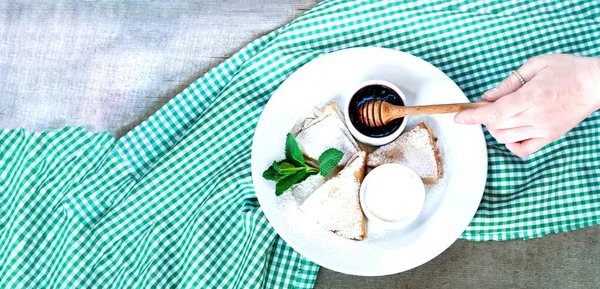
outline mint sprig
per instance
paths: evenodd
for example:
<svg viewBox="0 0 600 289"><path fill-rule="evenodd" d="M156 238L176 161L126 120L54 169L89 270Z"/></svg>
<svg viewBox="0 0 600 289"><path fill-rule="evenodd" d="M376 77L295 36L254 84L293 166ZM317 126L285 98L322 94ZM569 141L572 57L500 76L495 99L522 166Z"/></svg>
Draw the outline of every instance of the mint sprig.
<svg viewBox="0 0 600 289"><path fill-rule="evenodd" d="M344 155L339 149L331 148L322 153L318 160L319 164L317 168L306 163L304 156L295 139L289 132L286 137L285 160L275 161L268 169L263 172L263 178L276 182L276 188L275 192L278 197L294 185L303 181L313 175L320 174L325 177L335 168Z"/></svg>

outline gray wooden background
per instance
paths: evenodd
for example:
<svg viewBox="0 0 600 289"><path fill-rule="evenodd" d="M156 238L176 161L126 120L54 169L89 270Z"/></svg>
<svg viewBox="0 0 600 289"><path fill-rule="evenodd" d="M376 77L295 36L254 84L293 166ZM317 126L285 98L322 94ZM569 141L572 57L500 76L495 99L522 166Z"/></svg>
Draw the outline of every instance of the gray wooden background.
<svg viewBox="0 0 600 289"><path fill-rule="evenodd" d="M65 126L83 126L94 131L109 131L118 137L137 125L195 79L230 56L250 41L290 21L316 4L317 0L219 1L206 0L186 3L107 2L99 3L73 1L56 3L0 2L0 128L24 127L33 130L55 129ZM427 264L404 273L382 277L359 277L344 275L322 268L315 288L592 288L600 285L600 226L527 241L473 243L459 240L448 250Z"/></svg>

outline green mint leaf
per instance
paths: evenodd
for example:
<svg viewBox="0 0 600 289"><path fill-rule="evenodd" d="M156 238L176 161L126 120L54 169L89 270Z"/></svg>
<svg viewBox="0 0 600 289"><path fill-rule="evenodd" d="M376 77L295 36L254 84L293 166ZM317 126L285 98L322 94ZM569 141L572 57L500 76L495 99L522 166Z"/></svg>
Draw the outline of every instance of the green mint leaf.
<svg viewBox="0 0 600 289"><path fill-rule="evenodd" d="M303 154L296 141L292 134L288 133L286 139L286 144L285 151L286 159L291 162L297 166L302 166L306 165L305 160Z"/></svg>
<svg viewBox="0 0 600 289"><path fill-rule="evenodd" d="M280 172L280 169L276 161L274 161L271 167L273 167L276 172Z"/></svg>
<svg viewBox="0 0 600 289"><path fill-rule="evenodd" d="M318 160L319 164L320 174L323 176L327 176L337 165L342 158L344 154L339 150L334 148L330 148L324 152L320 155Z"/></svg>
<svg viewBox="0 0 600 289"><path fill-rule="evenodd" d="M276 181L280 178L278 178L278 173L273 166L272 166L263 172L263 178L267 180Z"/></svg>
<svg viewBox="0 0 600 289"><path fill-rule="evenodd" d="M295 168L295 166L286 161L281 161L276 163L279 168L281 172L281 170L291 169Z"/></svg>
<svg viewBox="0 0 600 289"><path fill-rule="evenodd" d="M319 173L316 171L307 171L307 172L304 177L297 181L299 182L296 183L300 183L304 181L311 176L316 175Z"/></svg>
<svg viewBox="0 0 600 289"><path fill-rule="evenodd" d="M306 170L301 170L292 175L289 175L279 180L276 185L276 195L279 196L295 184L299 182L306 174Z"/></svg>
<svg viewBox="0 0 600 289"><path fill-rule="evenodd" d="M292 175L301 170L305 170L308 168L305 166L299 167L295 167L295 166L285 161L281 161L277 163L280 170L279 170L278 174L283 177L288 175Z"/></svg>

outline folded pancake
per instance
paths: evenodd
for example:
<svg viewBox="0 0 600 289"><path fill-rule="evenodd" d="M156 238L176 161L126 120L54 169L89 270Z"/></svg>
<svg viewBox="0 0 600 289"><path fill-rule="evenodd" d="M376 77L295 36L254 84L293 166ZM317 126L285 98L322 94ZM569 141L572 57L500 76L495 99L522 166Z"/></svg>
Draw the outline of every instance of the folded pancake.
<svg viewBox="0 0 600 289"><path fill-rule="evenodd" d="M313 219L320 225L326 229L331 231L338 235L348 239L361 240L366 237L365 220L359 201L359 189L365 174L366 160L366 152L360 151L353 156L343 170L339 172L337 176L327 181L306 199L300 208L304 213Z"/></svg>
<svg viewBox="0 0 600 289"><path fill-rule="evenodd" d="M436 139L431 130L424 123L420 123L414 128L400 135L397 139L390 143L377 149L368 156L368 167L376 167L388 163L397 163L405 165L417 173L425 183L433 183L442 177L442 170L439 152L436 143Z"/></svg>
<svg viewBox="0 0 600 289"><path fill-rule="evenodd" d="M344 156L338 164L339 167L344 166L353 155L361 150L358 144L354 139L342 119L335 103L331 103L322 110L315 113L316 117L306 119L295 128L293 133L301 150L307 158L311 159L313 163L317 161L319 156L326 150L330 148L335 148L343 152Z"/></svg>
<svg viewBox="0 0 600 289"><path fill-rule="evenodd" d="M309 196L316 190L325 183L325 178L319 174L308 177L305 181L293 185L289 190L298 205L301 205L308 196Z"/></svg>

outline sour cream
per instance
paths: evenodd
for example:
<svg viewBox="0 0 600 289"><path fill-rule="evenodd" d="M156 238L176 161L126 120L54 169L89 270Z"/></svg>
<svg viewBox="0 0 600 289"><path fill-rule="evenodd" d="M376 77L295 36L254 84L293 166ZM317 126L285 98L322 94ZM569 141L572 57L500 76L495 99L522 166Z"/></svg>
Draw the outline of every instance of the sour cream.
<svg viewBox="0 0 600 289"><path fill-rule="evenodd" d="M425 199L425 192L423 182L416 173L407 167L399 164L386 164L376 168L369 173L364 180L361 186L360 197L361 206L367 218L371 221L379 223L390 229L399 229L407 226L417 218L423 208Z"/></svg>

